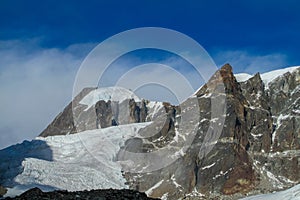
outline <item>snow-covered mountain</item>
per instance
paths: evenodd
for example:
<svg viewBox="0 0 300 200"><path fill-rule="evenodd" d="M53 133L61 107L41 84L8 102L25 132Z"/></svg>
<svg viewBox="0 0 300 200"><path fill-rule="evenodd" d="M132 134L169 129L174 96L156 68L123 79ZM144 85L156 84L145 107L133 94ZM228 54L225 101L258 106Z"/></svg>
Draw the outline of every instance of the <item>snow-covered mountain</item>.
<svg viewBox="0 0 300 200"><path fill-rule="evenodd" d="M181 104L176 106L166 103L148 101L138 97L128 90L121 88L86 88L79 94L73 100L35 140L28 141L0 150L0 184L8 189L7 196L12 196L37 186L45 190L64 189L72 191L107 188L128 188L145 192L148 196L166 199L205 199L221 197L225 199L237 199L252 195L287 189L287 190L262 196L249 197L249 199L282 197L295 200L299 198L300 166L300 67L292 67L262 74L233 74L231 65L225 65L202 87L192 96Z"/></svg>
<svg viewBox="0 0 300 200"><path fill-rule="evenodd" d="M109 127L115 125L120 125L150 121L156 117L157 113L160 113L164 106L162 102L154 102L145 100L138 97L132 92L124 88L118 87L110 87L106 88L86 88L77 95L74 99L53 121L39 136L45 137L55 135L63 135L75 133L83 131Z"/></svg>

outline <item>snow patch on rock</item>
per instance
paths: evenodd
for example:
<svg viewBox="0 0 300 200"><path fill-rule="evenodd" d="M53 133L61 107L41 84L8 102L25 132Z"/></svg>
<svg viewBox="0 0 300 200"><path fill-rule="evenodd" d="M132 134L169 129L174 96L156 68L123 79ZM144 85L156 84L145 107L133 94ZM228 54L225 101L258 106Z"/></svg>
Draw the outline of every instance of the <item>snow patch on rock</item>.
<svg viewBox="0 0 300 200"><path fill-rule="evenodd" d="M90 107L94 106L97 102L101 100L108 101L115 101L120 103L127 99L134 99L136 103L137 102L141 101L139 97L137 96L131 91L121 87L108 87L104 88L98 88L92 91L82 99L79 103L79 104L86 105L87 107L85 110L85 111L89 109Z"/></svg>

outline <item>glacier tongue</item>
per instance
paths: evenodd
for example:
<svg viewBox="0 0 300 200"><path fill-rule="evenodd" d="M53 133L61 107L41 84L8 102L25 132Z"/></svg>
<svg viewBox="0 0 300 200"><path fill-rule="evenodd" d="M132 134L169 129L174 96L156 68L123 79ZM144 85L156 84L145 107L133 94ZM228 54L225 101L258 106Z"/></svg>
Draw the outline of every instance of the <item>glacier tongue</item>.
<svg viewBox="0 0 300 200"><path fill-rule="evenodd" d="M84 190L113 188L118 189L123 188L127 188L126 181L121 172L121 167L118 162L114 161L115 156L128 137L136 135L139 129L144 127L150 123L139 123L94 130L85 131L77 134L61 136L52 136L45 138L39 137L35 140L17 145L19 150L17 153L13 150L16 150L14 146L8 148L0 151L0 163L8 163L8 165L0 165L0 171L7 170L6 176L1 181L11 186L8 190L7 196L13 196L18 195L30 188L37 186L45 190L49 190L60 189L72 191ZM16 154L25 154L17 157L24 158L21 165L22 170L18 172L18 167L12 166L14 163L15 155L11 155L9 152ZM45 142L52 154L49 160L49 155L45 155ZM10 177L11 174L16 174L16 177ZM37 145L37 141L41 141L41 145ZM33 149L31 143L35 143Z"/></svg>

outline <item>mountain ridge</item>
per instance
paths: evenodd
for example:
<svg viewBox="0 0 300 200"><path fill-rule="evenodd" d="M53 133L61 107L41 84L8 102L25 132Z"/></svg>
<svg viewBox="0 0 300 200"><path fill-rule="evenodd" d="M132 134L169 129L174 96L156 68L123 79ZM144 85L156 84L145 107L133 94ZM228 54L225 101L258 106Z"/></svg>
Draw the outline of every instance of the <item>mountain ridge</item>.
<svg viewBox="0 0 300 200"><path fill-rule="evenodd" d="M119 161L129 160L128 153L147 152L155 152L170 144L176 156L176 160L163 168L152 171L150 175L143 171L137 173L126 169L122 179L130 188L144 192L149 196L163 198L184 198L188 199L199 198L215 198L221 195L225 199L237 199L247 195L276 191L296 185L300 181L299 172L300 126L299 128L300 71L299 67L277 76L268 82L264 81L259 73L243 81L236 78L229 63L220 69L215 75L188 100L177 106L166 103L150 102L146 100L137 101L133 99L115 103L109 99L101 100L87 109L85 105L78 105L82 98L95 89L88 89L80 95L75 98L75 107L71 103L48 127L40 136L46 136L45 141L65 136L51 136L51 134L63 135L95 129L103 134L107 129L98 129L97 123L110 130L114 130L115 125L120 129L124 126L132 127L140 126L136 133L132 132L118 145L119 151L116 155ZM215 99L216 102L225 100L226 109L223 117L213 118L214 113L210 109ZM223 119L224 126L220 135L207 138L211 125L218 130L218 124L222 123ZM186 149L180 149L180 145L184 144L194 130L194 142ZM76 123L72 122L72 108L86 114L75 116L74 120L79 120L79 128L74 129ZM148 166L141 162L139 169L147 170ZM121 166L120 170L128 168L127 164L120 162ZM198 121L190 122L195 116L200 116ZM156 126L161 127L161 131L155 132ZM215 144L212 146L201 145L209 143ZM64 137L76 137L77 133L72 135ZM139 138L138 134L148 137ZM124 108L129 108L125 113ZM3 180L0 184L5 185ZM186 123L180 124L182 120ZM113 119L117 123L113 124Z"/></svg>

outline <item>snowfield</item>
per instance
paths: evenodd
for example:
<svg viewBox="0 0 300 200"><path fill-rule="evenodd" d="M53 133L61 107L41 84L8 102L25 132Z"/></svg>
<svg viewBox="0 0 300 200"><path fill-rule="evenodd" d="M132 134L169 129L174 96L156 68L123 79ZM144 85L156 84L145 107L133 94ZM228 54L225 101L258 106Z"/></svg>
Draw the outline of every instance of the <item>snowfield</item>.
<svg viewBox="0 0 300 200"><path fill-rule="evenodd" d="M269 83L278 77L283 75L288 72L292 73L294 71L300 67L298 66L294 66L296 67L290 67L282 69L280 69L269 72L261 74L261 77L266 87Z"/></svg>
<svg viewBox="0 0 300 200"><path fill-rule="evenodd" d="M257 196L248 197L241 200L300 200L300 184L288 189L283 191L277 192L275 192L271 194L255 195Z"/></svg>
<svg viewBox="0 0 300 200"><path fill-rule="evenodd" d="M234 75L236 78L238 82L242 82L246 81L250 78L254 76L246 73L240 73L238 74L234 74Z"/></svg>
<svg viewBox="0 0 300 200"><path fill-rule="evenodd" d="M9 147L0 151L0 170L5 173L1 179L5 186L9 186L7 196L15 196L20 194L30 188L37 187L37 186L46 191L58 189L73 191L84 190L113 188L118 189L123 188L127 188L126 181L123 177L121 171L121 167L118 162L113 160L120 148L129 137L136 135L139 129L144 127L150 123L139 123L135 124L125 125L86 131L76 134L61 136L53 136L45 138L37 138L30 142L26 141L20 144Z"/></svg>
<svg viewBox="0 0 300 200"><path fill-rule="evenodd" d="M261 78L264 83L266 88L268 88L268 84L274 80L278 77L283 75L288 72L292 73L294 71L300 67L300 66L293 66L295 67L290 67L282 69L275 70L268 72L260 74ZM252 77L254 76L246 73L240 73L238 74L234 74L238 82L243 82L247 80Z"/></svg>
<svg viewBox="0 0 300 200"><path fill-rule="evenodd" d="M137 96L131 91L124 88L118 87L108 87L104 88L98 88L92 91L82 99L79 103L83 105L87 105L88 107L85 109L87 110L91 107L95 105L98 101L102 100L106 101L110 100L111 101L117 101L120 103L125 100L128 99L134 99L136 103L137 102L141 101L139 97Z"/></svg>

